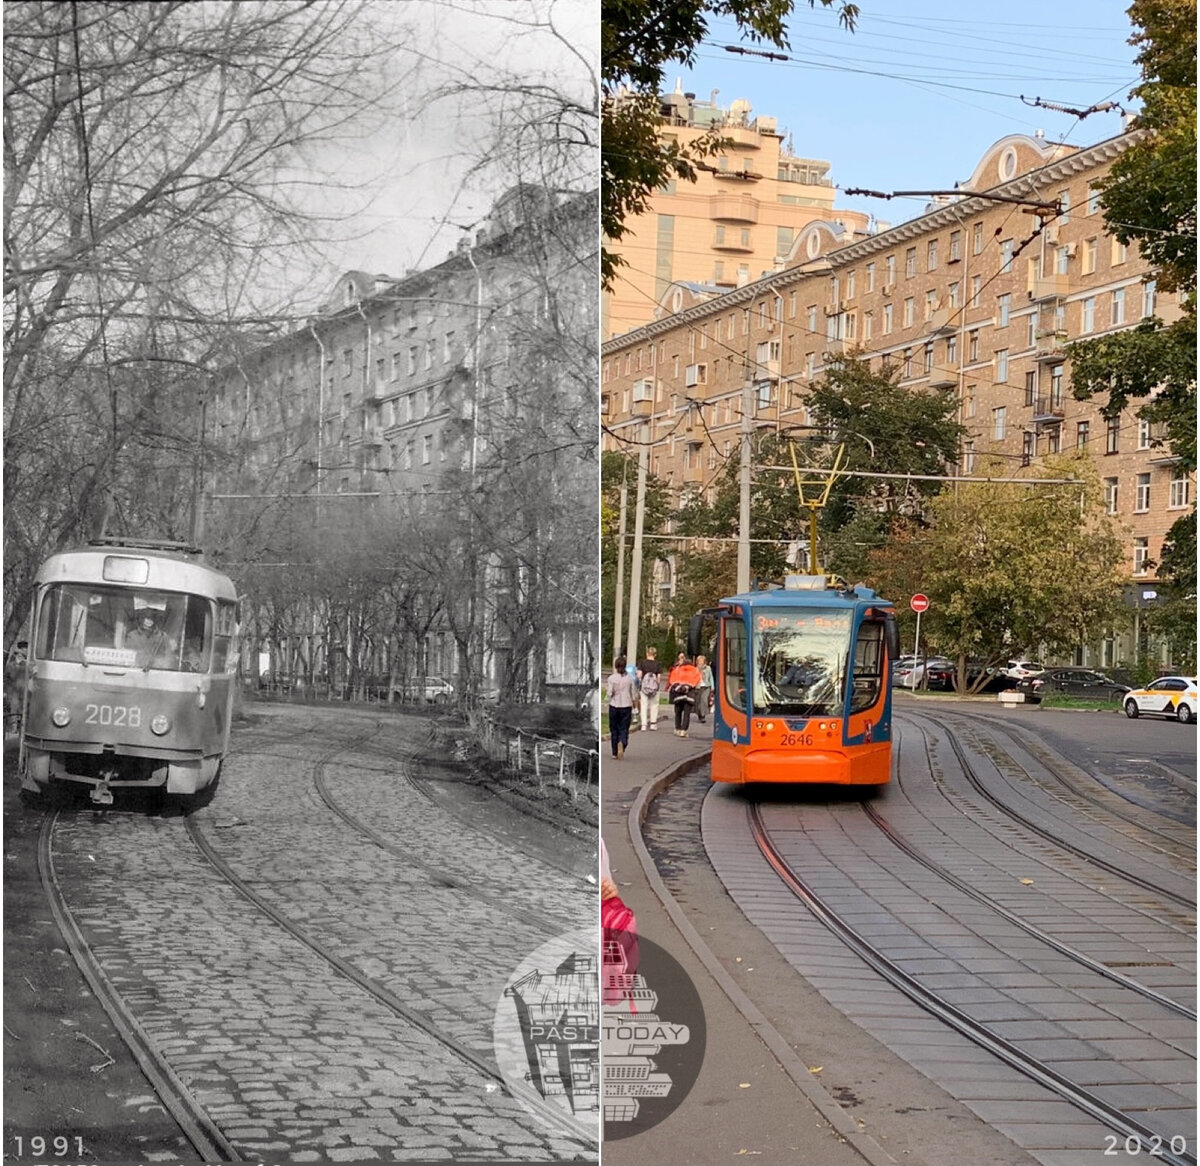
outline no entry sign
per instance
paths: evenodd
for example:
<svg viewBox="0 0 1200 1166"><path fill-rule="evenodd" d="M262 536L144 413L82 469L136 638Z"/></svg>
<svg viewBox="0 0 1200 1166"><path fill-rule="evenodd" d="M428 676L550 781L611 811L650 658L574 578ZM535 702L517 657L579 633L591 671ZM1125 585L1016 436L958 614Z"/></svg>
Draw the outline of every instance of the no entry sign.
<svg viewBox="0 0 1200 1166"><path fill-rule="evenodd" d="M929 600L927 596L923 594L915 594L910 600L910 606L913 611L920 614L929 608Z"/></svg>

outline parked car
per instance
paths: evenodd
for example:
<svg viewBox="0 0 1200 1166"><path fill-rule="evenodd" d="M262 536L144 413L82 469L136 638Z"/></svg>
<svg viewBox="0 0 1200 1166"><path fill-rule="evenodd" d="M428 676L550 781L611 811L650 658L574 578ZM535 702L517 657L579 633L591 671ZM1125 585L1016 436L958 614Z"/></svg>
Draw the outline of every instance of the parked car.
<svg viewBox="0 0 1200 1166"><path fill-rule="evenodd" d="M1045 666L1039 662L1028 660L1009 660L1006 673L1010 677L1016 680L1021 680L1031 677L1041 675L1045 670Z"/></svg>
<svg viewBox="0 0 1200 1166"><path fill-rule="evenodd" d="M976 690L976 694L989 694L1007 690L1015 687L1019 681L1008 675L1008 667L987 666L980 660L968 659L966 669L968 690L977 683L982 672L986 677Z"/></svg>
<svg viewBox="0 0 1200 1166"><path fill-rule="evenodd" d="M1116 683L1103 674L1090 669L1075 667L1049 668L1039 675L1027 677L1019 681L1015 686L1017 690L1025 693L1027 702L1038 703L1048 692L1087 699L1120 702L1126 693L1130 691L1129 686Z"/></svg>
<svg viewBox="0 0 1200 1166"><path fill-rule="evenodd" d="M894 683L902 687L915 688L920 686L926 673L929 673L929 687L947 688L952 686L954 670L953 662L943 657L930 657L923 661L910 657L907 663L900 663L893 677Z"/></svg>
<svg viewBox="0 0 1200 1166"><path fill-rule="evenodd" d="M455 692L451 683L438 676L427 676L423 682L403 683L394 685L392 689L393 699L414 701L420 700L430 703L444 703L450 700Z"/></svg>
<svg viewBox="0 0 1200 1166"><path fill-rule="evenodd" d="M1124 708L1128 717L1135 718L1142 714L1165 716L1187 724L1195 720L1197 704L1197 681L1196 677L1164 676L1145 686L1128 692L1124 700Z"/></svg>

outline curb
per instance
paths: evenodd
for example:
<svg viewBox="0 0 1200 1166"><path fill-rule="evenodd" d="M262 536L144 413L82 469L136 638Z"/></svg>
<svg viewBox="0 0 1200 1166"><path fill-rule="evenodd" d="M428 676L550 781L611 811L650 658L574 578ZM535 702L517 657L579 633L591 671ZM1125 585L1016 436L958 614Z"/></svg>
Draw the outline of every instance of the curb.
<svg viewBox="0 0 1200 1166"><path fill-rule="evenodd" d="M642 866L645 877L670 918L706 970L779 1063L783 1070L839 1137L856 1151L869 1166L897 1166L897 1161L870 1136L860 1131L844 1110L816 1080L785 1039L732 978L687 918L662 880L642 837L641 827L647 815L649 803L671 784L709 762L707 752L677 763L642 786L629 810L627 826L632 846Z"/></svg>

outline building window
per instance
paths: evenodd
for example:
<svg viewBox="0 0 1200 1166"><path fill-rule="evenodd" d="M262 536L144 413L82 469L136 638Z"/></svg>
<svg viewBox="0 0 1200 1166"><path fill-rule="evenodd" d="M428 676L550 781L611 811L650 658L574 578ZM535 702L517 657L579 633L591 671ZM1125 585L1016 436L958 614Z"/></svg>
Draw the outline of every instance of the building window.
<svg viewBox="0 0 1200 1166"><path fill-rule="evenodd" d="M961 257L961 230L956 230L951 232L949 237L948 262L954 262L959 261Z"/></svg>
<svg viewBox="0 0 1200 1166"><path fill-rule="evenodd" d="M1113 266L1118 266L1123 264L1127 261L1128 251L1127 244L1114 237L1111 241L1111 262Z"/></svg>
<svg viewBox="0 0 1200 1166"><path fill-rule="evenodd" d="M957 347L957 335L951 334L946 341L946 355L947 363L951 365L956 365L958 360Z"/></svg>
<svg viewBox="0 0 1200 1166"><path fill-rule="evenodd" d="M1050 402L1053 409L1060 410L1063 405L1063 364L1058 363L1051 366L1050 373Z"/></svg>
<svg viewBox="0 0 1200 1166"><path fill-rule="evenodd" d="M1070 212L1071 202L1069 189L1064 189L1059 192L1060 215L1057 221L1061 224L1067 224L1070 220Z"/></svg>
<svg viewBox="0 0 1200 1166"><path fill-rule="evenodd" d="M1138 575L1143 575L1149 572L1149 541L1147 537L1136 537L1133 544L1133 574Z"/></svg>
<svg viewBox="0 0 1200 1166"><path fill-rule="evenodd" d="M1100 213L1101 207L1101 193L1098 187L1093 186L1089 187L1087 206L1087 214L1090 216Z"/></svg>
<svg viewBox="0 0 1200 1166"><path fill-rule="evenodd" d="M932 373L934 351L932 342L928 342L924 347L923 371L926 376Z"/></svg>
<svg viewBox="0 0 1200 1166"><path fill-rule="evenodd" d="M913 373L912 350L906 348L903 352L903 375L906 379L912 377Z"/></svg>
<svg viewBox="0 0 1200 1166"><path fill-rule="evenodd" d="M875 263L871 262L866 265L865 274L866 292L873 292L875 288Z"/></svg>
<svg viewBox="0 0 1200 1166"><path fill-rule="evenodd" d="M933 239L928 242L927 249L927 270L932 272L938 268L938 239Z"/></svg>
<svg viewBox="0 0 1200 1166"><path fill-rule="evenodd" d="M863 320L864 325L863 330L863 341L869 341L873 338L873 334L874 316L872 312L865 312Z"/></svg>
<svg viewBox="0 0 1200 1166"><path fill-rule="evenodd" d="M995 442L1004 440L1006 433L1006 407L1001 406L992 410L993 417L992 426L992 438Z"/></svg>
<svg viewBox="0 0 1200 1166"><path fill-rule="evenodd" d="M983 249L983 223L979 222L973 225L972 232L972 252L977 255L981 253Z"/></svg>
<svg viewBox="0 0 1200 1166"><path fill-rule="evenodd" d="M422 440L422 464L430 465L432 454L432 446L433 440L432 435L426 434Z"/></svg>
<svg viewBox="0 0 1200 1166"><path fill-rule="evenodd" d="M1022 465L1029 466L1036 452L1036 439L1035 434L1031 431L1026 430L1022 436Z"/></svg>
<svg viewBox="0 0 1200 1166"><path fill-rule="evenodd" d="M906 248L905 259L905 270L906 278L910 279L914 277L916 273L916 247Z"/></svg>
<svg viewBox="0 0 1200 1166"><path fill-rule="evenodd" d="M1097 264L1098 244L1098 239L1094 237L1085 240L1083 246L1083 253L1081 270L1082 274L1091 274L1095 272Z"/></svg>
<svg viewBox="0 0 1200 1166"><path fill-rule="evenodd" d="M948 305L950 309L957 309L959 306L959 292L960 284L956 281L949 284L947 289Z"/></svg>
<svg viewBox="0 0 1200 1166"><path fill-rule="evenodd" d="M1095 297L1087 297L1083 302L1082 306L1081 321L1081 334L1087 334L1095 330Z"/></svg>
<svg viewBox="0 0 1200 1166"><path fill-rule="evenodd" d="M1106 427L1106 446L1105 450L1106 454L1114 454L1119 452L1120 420L1119 416L1107 420Z"/></svg>
<svg viewBox="0 0 1200 1166"><path fill-rule="evenodd" d="M343 349L342 354L342 372L343 376L350 376L353 368L353 351L350 349Z"/></svg>
<svg viewBox="0 0 1200 1166"><path fill-rule="evenodd" d="M927 321L931 320L938 303L938 296L936 290L930 290L926 292L924 310L924 319Z"/></svg>
<svg viewBox="0 0 1200 1166"><path fill-rule="evenodd" d="M1006 383L1008 379L1008 349L996 350L995 357L995 379L996 383Z"/></svg>
<svg viewBox="0 0 1200 1166"><path fill-rule="evenodd" d="M913 325L914 321L914 301L912 297L906 297L903 304L903 326L907 328Z"/></svg>
<svg viewBox="0 0 1200 1166"><path fill-rule="evenodd" d="M1010 239L1002 240L1000 245L1001 251L1001 265L1000 269L1002 273L1006 273L1011 272L1013 264L1014 244L1014 239Z"/></svg>
<svg viewBox="0 0 1200 1166"><path fill-rule="evenodd" d="M998 296L998 327L1005 327L1009 325L1011 306L1011 295L1006 293Z"/></svg>
<svg viewBox="0 0 1200 1166"><path fill-rule="evenodd" d="M813 305L808 307L807 312L807 328L810 333L817 333L817 307Z"/></svg>
<svg viewBox="0 0 1200 1166"><path fill-rule="evenodd" d="M846 280L845 299L854 299L856 292L856 272L852 270L847 275Z"/></svg>
<svg viewBox="0 0 1200 1166"><path fill-rule="evenodd" d="M1033 406L1036 402L1037 378L1037 370L1028 370L1025 374L1025 398L1024 403L1026 407Z"/></svg>
<svg viewBox="0 0 1200 1166"><path fill-rule="evenodd" d="M1090 439L1090 422L1085 420L1077 422L1076 427L1076 447L1081 450L1086 448Z"/></svg>
<svg viewBox="0 0 1200 1166"><path fill-rule="evenodd" d="M980 299L982 287L982 276L976 275L971 278L971 292L970 307L975 308L980 308Z"/></svg>
<svg viewBox="0 0 1200 1166"><path fill-rule="evenodd" d="M432 368L433 363L434 341L430 340L425 344L423 367L427 370Z"/></svg>
<svg viewBox="0 0 1200 1166"><path fill-rule="evenodd" d="M968 333L968 362L976 362L979 358L979 333L977 329Z"/></svg>
<svg viewBox="0 0 1200 1166"><path fill-rule="evenodd" d="M1050 426L1047 430L1047 454L1058 454L1061 449L1061 426L1056 424Z"/></svg>
<svg viewBox="0 0 1200 1166"><path fill-rule="evenodd" d="M1150 448L1151 442L1151 424L1146 418L1139 418L1137 425L1137 434L1136 449L1143 450Z"/></svg>
<svg viewBox="0 0 1200 1166"><path fill-rule="evenodd" d="M1111 321L1113 326L1122 325L1125 321L1125 292L1123 288L1114 290L1111 294Z"/></svg>
<svg viewBox="0 0 1200 1166"><path fill-rule="evenodd" d="M893 331L893 306L891 303L883 305L882 332L885 336Z"/></svg>
<svg viewBox="0 0 1200 1166"><path fill-rule="evenodd" d="M1156 281L1152 279L1146 280L1143 286L1143 293L1142 316L1144 318L1155 315L1156 303Z"/></svg>
<svg viewBox="0 0 1200 1166"><path fill-rule="evenodd" d="M963 456L963 474L968 475L973 474L975 467L975 450L973 441L968 441L964 443Z"/></svg>
<svg viewBox="0 0 1200 1166"><path fill-rule="evenodd" d="M1140 513L1148 512L1150 507L1151 477L1149 473L1141 473L1136 475L1135 496L1135 512Z"/></svg>
<svg viewBox="0 0 1200 1166"><path fill-rule="evenodd" d="M1118 511L1119 491L1119 479L1115 477L1108 477L1103 480L1104 488L1105 512L1109 515L1116 515Z"/></svg>
<svg viewBox="0 0 1200 1166"><path fill-rule="evenodd" d="M401 354L398 352L393 354L391 365L391 379L394 381L398 380L401 372L402 364ZM607 365L604 367L607 369Z"/></svg>
<svg viewBox="0 0 1200 1166"><path fill-rule="evenodd" d="M885 263L885 285L890 286L895 283L896 267L896 259L895 255L886 256Z"/></svg>
<svg viewBox="0 0 1200 1166"><path fill-rule="evenodd" d="M967 387L965 394L964 393L963 408L964 418L969 419L974 418L976 414L976 386L972 385Z"/></svg>
<svg viewBox="0 0 1200 1166"><path fill-rule="evenodd" d="M1032 348L1036 345L1037 319L1036 313L1030 313L1026 318L1026 338L1025 342L1027 347Z"/></svg>
<svg viewBox="0 0 1200 1166"><path fill-rule="evenodd" d="M1062 275L1068 274L1070 254L1068 248L1064 246L1057 248L1055 253L1056 261L1056 273Z"/></svg>
<svg viewBox="0 0 1200 1166"><path fill-rule="evenodd" d="M1189 479L1186 471L1181 471L1171 478L1169 486L1169 509L1184 509L1189 503Z"/></svg>
<svg viewBox="0 0 1200 1166"><path fill-rule="evenodd" d="M714 283L721 283L724 279L724 262L719 260L714 261Z"/></svg>

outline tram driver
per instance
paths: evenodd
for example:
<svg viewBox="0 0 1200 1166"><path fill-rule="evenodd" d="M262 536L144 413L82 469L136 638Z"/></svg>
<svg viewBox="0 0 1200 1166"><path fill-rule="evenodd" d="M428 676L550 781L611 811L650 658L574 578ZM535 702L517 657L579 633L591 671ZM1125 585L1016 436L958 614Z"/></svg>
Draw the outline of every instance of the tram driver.
<svg viewBox="0 0 1200 1166"><path fill-rule="evenodd" d="M178 644L168 632L165 624L166 610L147 605L136 610L134 627L126 634L125 646L136 651L136 667L174 668L177 664Z"/></svg>

